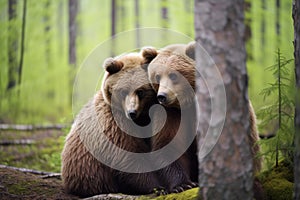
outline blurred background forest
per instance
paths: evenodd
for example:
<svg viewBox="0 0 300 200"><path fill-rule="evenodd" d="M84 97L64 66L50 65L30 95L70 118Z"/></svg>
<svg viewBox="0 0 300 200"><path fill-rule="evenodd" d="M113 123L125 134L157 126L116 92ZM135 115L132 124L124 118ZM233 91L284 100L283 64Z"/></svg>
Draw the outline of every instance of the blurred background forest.
<svg viewBox="0 0 300 200"><path fill-rule="evenodd" d="M156 0L152 1L144 0L53 0L0 0L0 123L25 124L71 124L73 119L72 106L72 95L74 78L80 66L91 51L99 44L107 40L116 34L137 28L152 27L167 28L194 38L194 0ZM283 129L284 134L289 133L287 137L292 138L294 109L293 97L294 79L294 65L288 60L293 58L293 39L292 0L246 0L245 7L247 66L249 78L249 96L257 113L260 124L260 133L267 135ZM279 104L284 104L282 111L286 118L280 119L286 127L280 128L277 121ZM282 75L282 90L284 96L280 100L278 90L278 76ZM286 146L291 147L291 142L289 138ZM129 41L125 41L121 44L126 46ZM284 67L281 71L275 66ZM58 166L53 170L58 171Z"/></svg>

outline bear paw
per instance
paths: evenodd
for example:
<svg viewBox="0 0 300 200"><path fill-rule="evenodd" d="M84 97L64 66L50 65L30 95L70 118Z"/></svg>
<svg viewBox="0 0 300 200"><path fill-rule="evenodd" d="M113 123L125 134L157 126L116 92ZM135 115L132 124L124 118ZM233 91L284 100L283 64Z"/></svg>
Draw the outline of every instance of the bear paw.
<svg viewBox="0 0 300 200"><path fill-rule="evenodd" d="M160 186L158 187L153 189L153 193L157 196L166 195L168 194L164 187Z"/></svg>
<svg viewBox="0 0 300 200"><path fill-rule="evenodd" d="M198 187L198 183L190 181L191 182L185 183L184 183L175 187L172 189L171 188L171 193L179 193L184 191L190 189L197 187Z"/></svg>

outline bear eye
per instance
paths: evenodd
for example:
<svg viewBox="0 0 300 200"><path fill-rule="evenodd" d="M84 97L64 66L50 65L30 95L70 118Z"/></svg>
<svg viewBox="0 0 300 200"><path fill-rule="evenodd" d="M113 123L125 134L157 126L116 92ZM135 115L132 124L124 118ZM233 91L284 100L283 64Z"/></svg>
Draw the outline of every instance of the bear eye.
<svg viewBox="0 0 300 200"><path fill-rule="evenodd" d="M128 91L126 90L121 90L121 92L120 93L123 98L124 98L128 95Z"/></svg>
<svg viewBox="0 0 300 200"><path fill-rule="evenodd" d="M140 99L144 97L144 91L142 90L137 90L136 93L137 95Z"/></svg>
<svg viewBox="0 0 300 200"><path fill-rule="evenodd" d="M157 74L155 77L155 78L158 84L160 81L160 77L161 79L160 75Z"/></svg>
<svg viewBox="0 0 300 200"><path fill-rule="evenodd" d="M177 78L177 74L173 73L171 73L170 72L169 77L172 81L175 81Z"/></svg>

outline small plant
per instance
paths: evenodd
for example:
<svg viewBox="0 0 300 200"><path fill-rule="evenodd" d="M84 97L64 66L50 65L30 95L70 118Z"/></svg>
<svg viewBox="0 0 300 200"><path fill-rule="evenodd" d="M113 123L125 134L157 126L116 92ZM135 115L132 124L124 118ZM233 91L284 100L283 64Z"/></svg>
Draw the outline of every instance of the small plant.
<svg viewBox="0 0 300 200"><path fill-rule="evenodd" d="M287 65L293 61L293 59L287 59L281 54L279 48L276 54L276 64L273 65L267 68L267 70L271 71L275 77L275 82L269 84L269 86L261 91L260 95L262 95L264 99L271 98L275 99L272 104L265 106L258 112L258 117L261 121L260 128L264 130L272 130L271 132L272 138L266 140L261 144L265 143L265 150L264 154L267 162L273 160L275 155L275 164L277 168L280 156L282 156L286 159L291 160L293 154L292 152L294 129L293 125L295 104L294 99L294 84L291 78L292 74L291 70Z"/></svg>

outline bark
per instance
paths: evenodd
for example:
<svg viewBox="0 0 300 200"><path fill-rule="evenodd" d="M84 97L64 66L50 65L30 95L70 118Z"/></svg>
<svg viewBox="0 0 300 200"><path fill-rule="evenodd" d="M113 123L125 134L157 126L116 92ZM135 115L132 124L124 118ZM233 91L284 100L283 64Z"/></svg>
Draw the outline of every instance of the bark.
<svg viewBox="0 0 300 200"><path fill-rule="evenodd" d="M253 172L252 159L249 145L247 139L250 132L249 121L248 107L246 61L246 56L244 36L244 14L243 10L244 4L244 0L222 0L217 2L214 0L195 0L195 18L196 40L207 52L215 63L204 60L204 53L198 45L196 49L196 54L197 68L201 75L201 78L197 79L197 97L201 113L198 112L199 125L197 130L199 137L198 143L199 147L199 176L200 198L205 199L253 199ZM226 90L226 107L227 107L225 123L220 136L212 150L205 156L202 151L203 147L207 146L206 136L212 137L218 131L218 127L220 122L219 115L210 111L215 106L219 106L214 102L223 102L219 95L222 85L214 85L215 74L211 70L216 66L221 76ZM213 112L218 112L225 107L221 106ZM204 80L207 80L205 88ZM212 123L209 123L212 116Z"/></svg>
<svg viewBox="0 0 300 200"><path fill-rule="evenodd" d="M8 18L9 22L8 29L8 63L9 67L8 72L8 81L7 90L14 88L16 86L18 77L18 63L17 59L18 51L18 31L15 21L16 23L17 11L16 13L17 7L17 0L8 0Z"/></svg>
<svg viewBox="0 0 300 200"><path fill-rule="evenodd" d="M78 29L76 20L78 11L78 0L70 0L68 1L69 21L69 64L74 65L76 65L76 47L77 29Z"/></svg>
<svg viewBox="0 0 300 200"><path fill-rule="evenodd" d="M295 200L299 200L300 198L300 144L300 93L299 95L300 89L300 40L299 36L300 30L300 1L298 0L294 0L293 7L294 32L294 53L295 63L296 85L296 101L295 122L295 133L294 142L295 146L294 159L294 198Z"/></svg>

